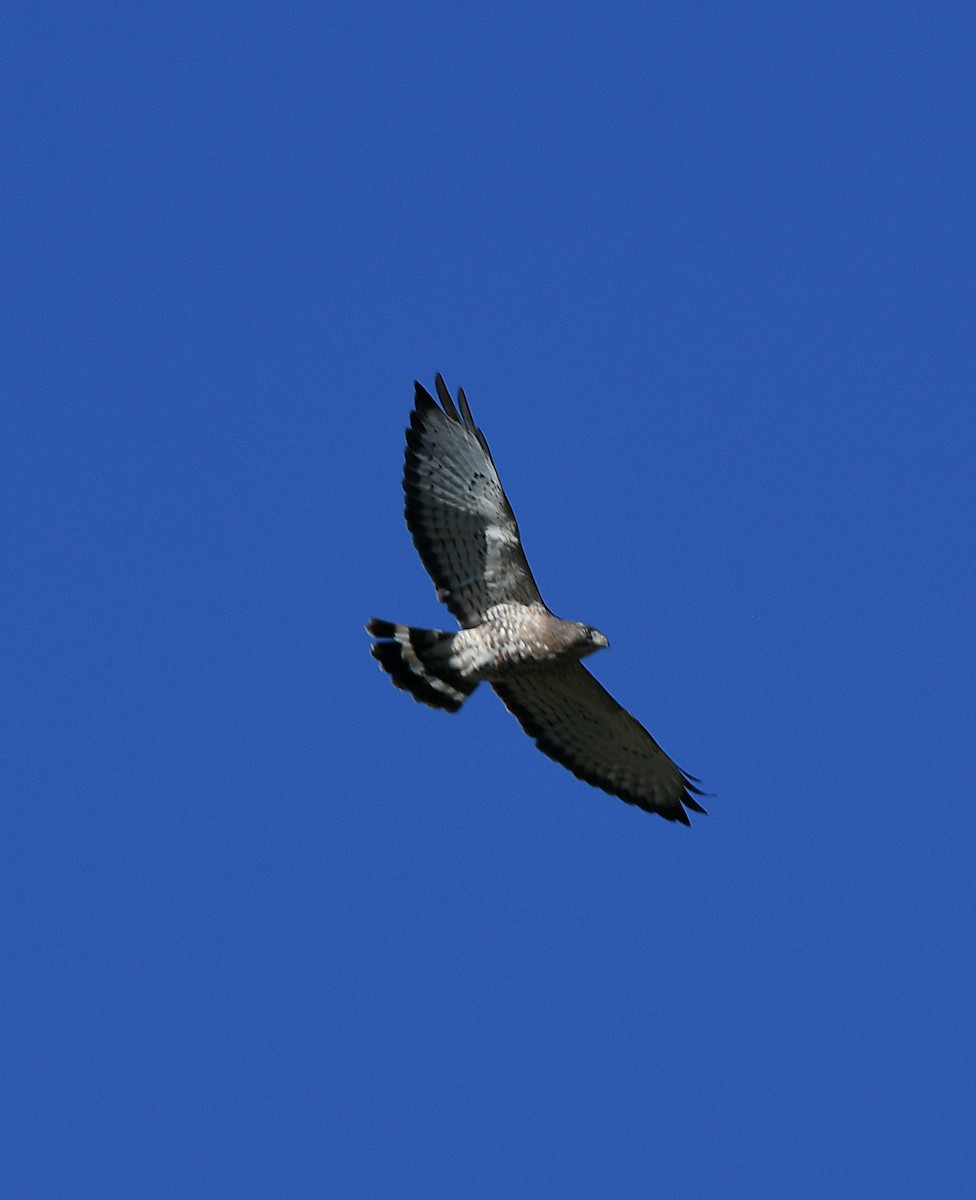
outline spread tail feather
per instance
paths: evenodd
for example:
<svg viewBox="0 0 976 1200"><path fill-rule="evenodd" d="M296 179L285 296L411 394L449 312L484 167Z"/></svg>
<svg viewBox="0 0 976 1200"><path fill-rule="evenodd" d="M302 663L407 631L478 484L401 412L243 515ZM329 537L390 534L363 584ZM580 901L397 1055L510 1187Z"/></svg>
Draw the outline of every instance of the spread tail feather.
<svg viewBox="0 0 976 1200"><path fill-rule="evenodd" d="M395 687L409 691L416 700L431 707L453 712L458 710L477 685L477 681L466 680L447 665L455 634L446 632L409 627L372 618L366 626L367 632L377 640L371 648L373 656L390 676Z"/></svg>

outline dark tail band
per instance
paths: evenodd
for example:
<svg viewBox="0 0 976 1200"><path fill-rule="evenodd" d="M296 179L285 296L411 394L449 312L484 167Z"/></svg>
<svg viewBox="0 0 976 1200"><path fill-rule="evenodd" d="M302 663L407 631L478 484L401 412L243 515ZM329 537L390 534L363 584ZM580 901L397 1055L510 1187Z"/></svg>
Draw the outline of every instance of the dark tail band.
<svg viewBox="0 0 976 1200"><path fill-rule="evenodd" d="M416 700L431 707L456 712L478 684L467 680L445 666L455 634L406 626L371 618L366 627L367 632L377 640L371 648L371 652L397 688L409 691Z"/></svg>

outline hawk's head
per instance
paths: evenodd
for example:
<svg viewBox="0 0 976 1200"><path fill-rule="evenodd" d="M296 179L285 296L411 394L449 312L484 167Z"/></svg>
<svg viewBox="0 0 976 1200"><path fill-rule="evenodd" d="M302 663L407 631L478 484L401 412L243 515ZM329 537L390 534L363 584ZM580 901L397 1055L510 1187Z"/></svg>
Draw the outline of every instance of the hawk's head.
<svg viewBox="0 0 976 1200"><path fill-rule="evenodd" d="M580 625L578 643L581 658L600 649L609 648L609 641L601 632L588 625Z"/></svg>

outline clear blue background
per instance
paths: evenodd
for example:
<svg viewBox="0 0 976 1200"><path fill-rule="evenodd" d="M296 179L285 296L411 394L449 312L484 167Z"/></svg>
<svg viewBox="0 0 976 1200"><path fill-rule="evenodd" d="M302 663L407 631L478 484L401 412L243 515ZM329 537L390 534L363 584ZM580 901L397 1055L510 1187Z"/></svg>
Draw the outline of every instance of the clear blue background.
<svg viewBox="0 0 976 1200"><path fill-rule="evenodd" d="M973 857L974 332L974 23L969 3L683 3L6 5L3 18L2 596L4 725L0 883L3 1194L20 1197L970 1197L976 1172ZM449 625L403 528L400 468L413 378L463 384L494 451L546 601L610 636L593 671L715 795L687 831L589 789L538 753L492 694L480 691L457 717L427 711L390 687L367 654L366 617Z"/></svg>

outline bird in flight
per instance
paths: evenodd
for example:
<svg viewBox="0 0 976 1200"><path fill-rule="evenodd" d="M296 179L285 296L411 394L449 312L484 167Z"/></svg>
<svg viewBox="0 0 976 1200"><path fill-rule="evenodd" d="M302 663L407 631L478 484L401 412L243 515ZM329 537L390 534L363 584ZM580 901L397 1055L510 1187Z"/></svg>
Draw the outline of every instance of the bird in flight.
<svg viewBox="0 0 976 1200"><path fill-rule="evenodd" d="M582 779L646 811L689 825L687 809L703 814L697 781L679 768L632 715L619 705L583 665L581 659L609 645L605 636L587 624L558 619L544 603L524 554L515 517L503 490L486 438L475 424L463 389L458 389L456 405L439 373L434 383L440 406L420 383L415 383L415 404L407 431L404 478L406 524L438 594L462 628L451 632L410 627L372 618L365 628L375 640L371 652L396 686L430 707L456 712L481 682L489 683L541 751Z"/></svg>

